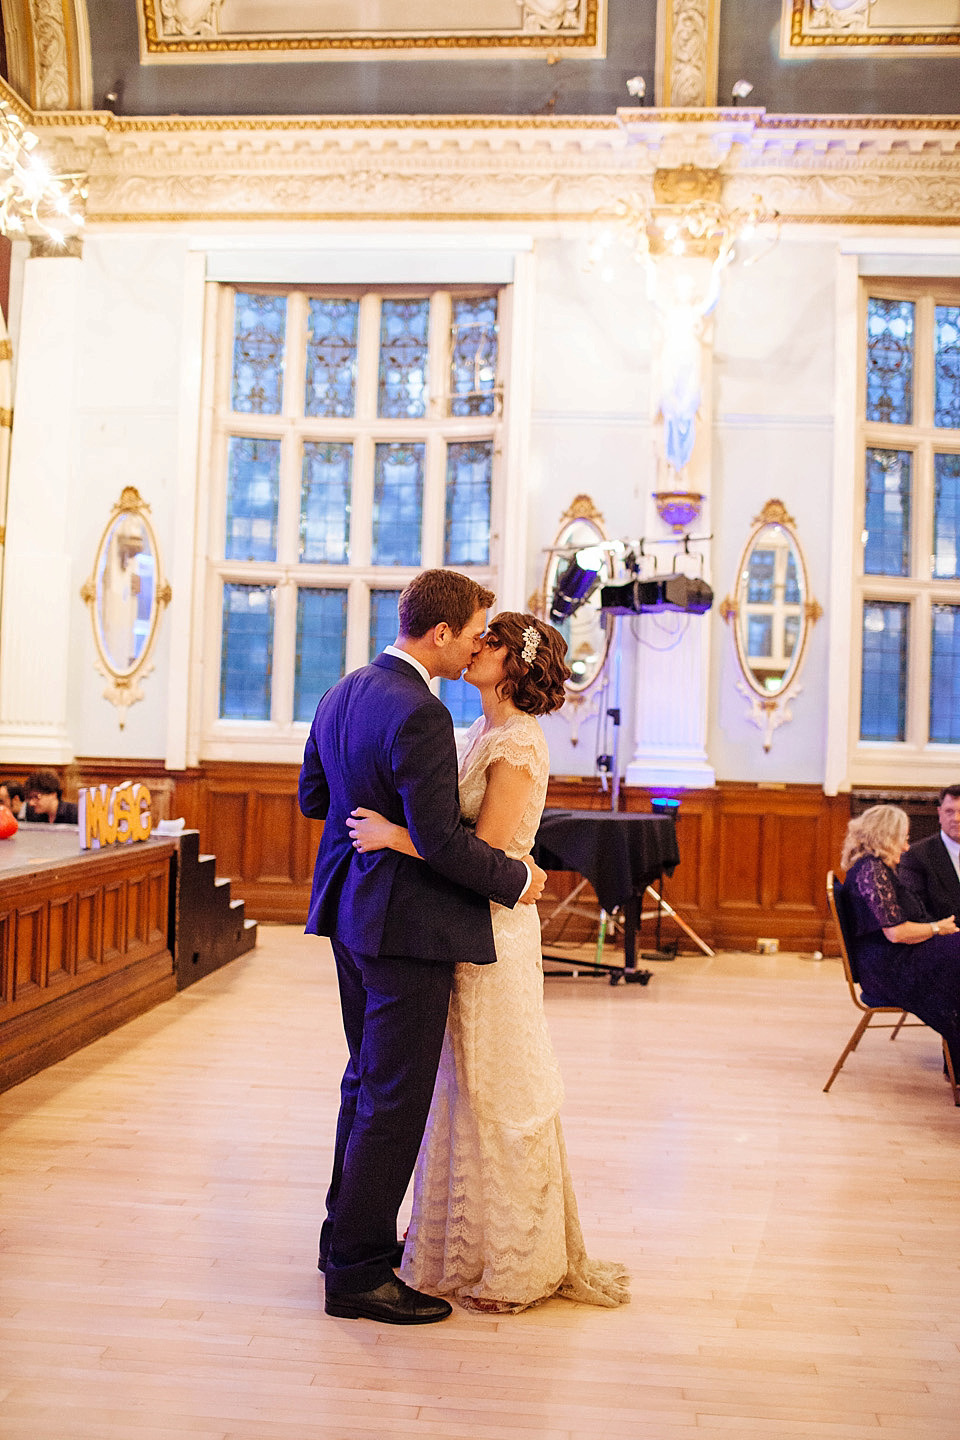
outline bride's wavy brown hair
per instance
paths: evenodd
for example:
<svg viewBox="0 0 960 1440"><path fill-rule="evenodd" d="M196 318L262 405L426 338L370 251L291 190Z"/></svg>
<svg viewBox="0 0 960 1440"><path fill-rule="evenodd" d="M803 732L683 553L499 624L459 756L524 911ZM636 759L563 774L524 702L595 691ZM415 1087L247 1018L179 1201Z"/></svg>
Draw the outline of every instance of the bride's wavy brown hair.
<svg viewBox="0 0 960 1440"><path fill-rule="evenodd" d="M502 612L489 623L488 632L505 648L504 677L496 689L503 699L511 699L519 710L532 715L546 714L561 708L566 698L564 683L571 673L565 661L566 641L561 632L529 613ZM528 628L536 629L540 642L530 662L523 661L524 632Z"/></svg>

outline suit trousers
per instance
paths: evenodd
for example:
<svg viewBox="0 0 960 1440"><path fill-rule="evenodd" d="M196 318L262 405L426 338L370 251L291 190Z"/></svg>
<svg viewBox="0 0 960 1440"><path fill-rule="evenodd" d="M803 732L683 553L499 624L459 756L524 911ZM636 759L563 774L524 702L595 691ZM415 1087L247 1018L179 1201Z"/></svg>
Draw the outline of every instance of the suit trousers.
<svg viewBox="0 0 960 1440"><path fill-rule="evenodd" d="M397 1243L397 1217L413 1171L429 1111L443 1041L454 966L400 957L373 957L359 954L333 939L344 1028L350 1055L342 1080L332 1176L327 1198L327 1217L320 1232L320 1252L324 1260L327 1293L345 1294L374 1289L392 1277L391 1259Z"/></svg>

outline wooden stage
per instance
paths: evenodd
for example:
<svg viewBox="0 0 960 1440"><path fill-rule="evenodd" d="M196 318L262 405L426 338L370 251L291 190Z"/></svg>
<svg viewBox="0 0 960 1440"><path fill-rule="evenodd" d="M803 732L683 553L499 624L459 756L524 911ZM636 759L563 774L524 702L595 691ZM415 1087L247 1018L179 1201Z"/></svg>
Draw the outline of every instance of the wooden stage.
<svg viewBox="0 0 960 1440"><path fill-rule="evenodd" d="M957 1262L960 1119L942 1075L938 1037L924 1029L866 1036L827 1096L821 1088L856 1019L837 962L739 954L687 955L655 968L649 986L613 987L593 979L547 981L545 1006L567 1086L563 1121L584 1231L592 1254L626 1261L633 1275L633 1303L613 1312L554 1301L514 1318L463 1313L436 1327L390 1327L325 1317L316 1253L344 1053L333 969L325 943L289 927L262 927L257 949L0 1097L0 1435L6 1440L551 1440L957 1440L960 1405L960 1274Z"/></svg>
<svg viewBox="0 0 960 1440"><path fill-rule="evenodd" d="M243 901L231 900L229 883L216 881L213 856L199 857L197 832L186 832L178 839L154 838L138 843L81 851L77 827L23 823L13 837L0 842L0 1091L174 995L175 991L254 945L257 925L245 919Z"/></svg>

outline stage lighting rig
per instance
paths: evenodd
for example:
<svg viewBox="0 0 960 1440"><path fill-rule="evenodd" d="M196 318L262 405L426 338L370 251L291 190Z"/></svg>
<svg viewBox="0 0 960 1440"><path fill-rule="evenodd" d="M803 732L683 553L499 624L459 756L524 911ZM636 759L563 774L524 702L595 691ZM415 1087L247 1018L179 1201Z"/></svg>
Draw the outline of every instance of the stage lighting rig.
<svg viewBox="0 0 960 1440"><path fill-rule="evenodd" d="M589 597L600 583L600 573L604 564L604 550L599 547L590 547L578 550L558 575L550 605L550 620L561 622L570 617Z"/></svg>
<svg viewBox="0 0 960 1440"><path fill-rule="evenodd" d="M681 573L672 573L663 577L644 580L637 579L614 585L604 585L601 590L601 612L623 616L670 611L687 614L704 614L712 607L713 591L704 580Z"/></svg>

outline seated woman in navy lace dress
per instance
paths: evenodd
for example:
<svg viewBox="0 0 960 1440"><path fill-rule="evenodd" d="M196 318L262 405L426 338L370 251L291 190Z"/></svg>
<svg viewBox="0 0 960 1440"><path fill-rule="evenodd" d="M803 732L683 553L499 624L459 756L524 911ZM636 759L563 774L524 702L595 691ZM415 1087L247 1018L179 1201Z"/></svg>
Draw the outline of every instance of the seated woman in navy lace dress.
<svg viewBox="0 0 960 1440"><path fill-rule="evenodd" d="M853 922L854 959L865 1004L901 1006L942 1035L949 1048L956 1074L960 1077L960 933L954 916L928 917L919 898L899 881L896 867L908 844L908 818L904 811L893 805L876 805L849 822L840 865L847 871L844 888Z"/></svg>

